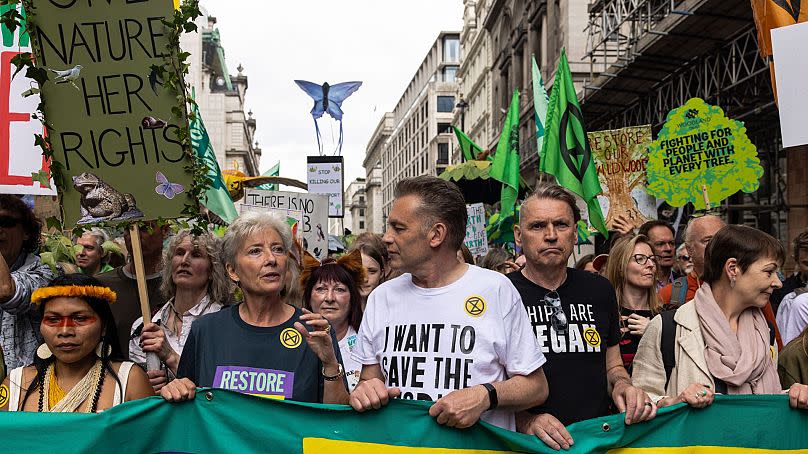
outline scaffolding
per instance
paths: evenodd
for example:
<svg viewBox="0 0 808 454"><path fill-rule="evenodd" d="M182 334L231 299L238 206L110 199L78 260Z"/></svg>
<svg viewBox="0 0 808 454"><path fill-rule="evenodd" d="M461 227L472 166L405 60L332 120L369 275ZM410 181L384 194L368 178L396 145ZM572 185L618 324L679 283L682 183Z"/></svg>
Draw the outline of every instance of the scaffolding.
<svg viewBox="0 0 808 454"><path fill-rule="evenodd" d="M598 0L589 6L587 56L590 62L591 75L584 87L583 102L587 127L590 131L646 124L651 124L656 134L662 126L669 111L696 97L723 108L728 117L744 122L750 139L756 144L765 173L759 190L752 194L739 193L722 203L729 221L753 225L782 239L786 237L785 220L785 159L780 140L779 119L774 101L767 63L759 56L756 33L749 0Z"/></svg>

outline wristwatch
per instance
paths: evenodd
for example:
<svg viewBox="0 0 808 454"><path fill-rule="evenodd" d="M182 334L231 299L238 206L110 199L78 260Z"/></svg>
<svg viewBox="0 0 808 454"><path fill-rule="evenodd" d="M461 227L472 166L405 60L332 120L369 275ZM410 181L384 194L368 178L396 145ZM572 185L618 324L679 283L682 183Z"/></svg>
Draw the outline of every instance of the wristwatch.
<svg viewBox="0 0 808 454"><path fill-rule="evenodd" d="M482 386L484 386L488 392L488 395L490 404L488 410L494 410L498 405L498 400L496 388L492 384L488 383L483 383Z"/></svg>
<svg viewBox="0 0 808 454"><path fill-rule="evenodd" d="M338 364L338 372L335 376L330 376L326 375L324 366L322 366L321 373L322 376L325 381L336 381L343 377L344 375L344 370L342 364Z"/></svg>

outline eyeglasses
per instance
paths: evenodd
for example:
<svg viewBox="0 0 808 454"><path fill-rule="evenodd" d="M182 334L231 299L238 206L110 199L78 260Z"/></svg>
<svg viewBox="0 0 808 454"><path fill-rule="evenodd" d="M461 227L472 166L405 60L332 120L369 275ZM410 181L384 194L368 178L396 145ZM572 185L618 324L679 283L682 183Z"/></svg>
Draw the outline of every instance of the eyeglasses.
<svg viewBox="0 0 808 454"><path fill-rule="evenodd" d="M678 260L683 261L689 261L691 260L690 256L684 255L678 257Z"/></svg>
<svg viewBox="0 0 808 454"><path fill-rule="evenodd" d="M10 216L0 216L0 228L11 228L15 227L20 223L20 219Z"/></svg>
<svg viewBox="0 0 808 454"><path fill-rule="evenodd" d="M554 330L558 333L566 333L568 330L568 320L561 306L561 302L560 297L556 291L550 291L542 299L543 304L552 308L553 312L552 315L551 324Z"/></svg>
<svg viewBox="0 0 808 454"><path fill-rule="evenodd" d="M653 263L656 264L656 256L649 256L642 254L634 254L633 256L633 260L639 265L645 265L649 260Z"/></svg>

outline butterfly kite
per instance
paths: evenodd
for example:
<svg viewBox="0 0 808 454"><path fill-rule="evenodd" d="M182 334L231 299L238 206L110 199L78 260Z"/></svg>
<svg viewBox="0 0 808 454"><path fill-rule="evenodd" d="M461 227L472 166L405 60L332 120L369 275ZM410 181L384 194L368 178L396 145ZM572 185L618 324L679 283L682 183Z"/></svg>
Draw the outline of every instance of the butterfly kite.
<svg viewBox="0 0 808 454"><path fill-rule="evenodd" d="M302 80L295 80L295 83L314 100L314 106L310 113L314 120L319 152L322 156L323 150L320 131L317 120L326 113L339 123L339 138L336 150L336 155L341 155L341 150L343 142L343 131L342 120L343 112L340 105L363 84L359 81L338 83L332 86L326 82L321 85Z"/></svg>

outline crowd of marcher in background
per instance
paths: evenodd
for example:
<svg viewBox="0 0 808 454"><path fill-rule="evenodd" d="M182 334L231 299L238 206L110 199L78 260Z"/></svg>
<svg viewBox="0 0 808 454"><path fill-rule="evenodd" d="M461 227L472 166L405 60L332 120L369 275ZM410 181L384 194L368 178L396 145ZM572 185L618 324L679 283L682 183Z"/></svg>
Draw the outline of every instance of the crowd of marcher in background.
<svg viewBox="0 0 808 454"><path fill-rule="evenodd" d="M554 449L566 449L575 443L565 427L576 421L622 412L628 425L655 418L658 408L684 402L697 409L711 404L716 394L788 394L791 407L808 409L808 271L808 228L787 249L772 236L748 226L728 225L714 213L692 216L677 239L677 228L657 219L636 228L618 216L605 253L584 255L573 261L581 215L574 196L562 187L544 183L523 201L514 233L516 253L498 246L476 260L463 244L467 219L465 201L455 185L426 175L399 182L384 235L361 233L345 254L318 261L295 240L287 223L267 213L247 212L232 223L221 237L212 232L198 234L149 221L140 227L140 239L151 318L143 320L133 261L122 261L105 249L111 234L96 227L76 237L75 269L40 261L42 223L19 197L0 194L0 352L4 366L0 409L9 411L99 412L123 402L158 394L172 402L194 399L197 387L222 388L261 396L320 403L348 404L362 412L381 408L394 398L434 401L429 411L439 424L465 429L480 420L535 436ZM132 241L127 230L122 236L126 256L132 257ZM797 265L793 275L780 274L788 258ZM159 367L146 371L147 358L156 358Z"/></svg>

